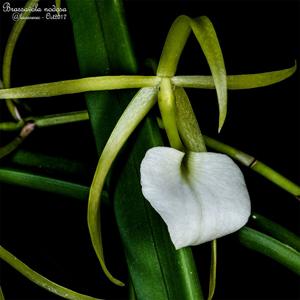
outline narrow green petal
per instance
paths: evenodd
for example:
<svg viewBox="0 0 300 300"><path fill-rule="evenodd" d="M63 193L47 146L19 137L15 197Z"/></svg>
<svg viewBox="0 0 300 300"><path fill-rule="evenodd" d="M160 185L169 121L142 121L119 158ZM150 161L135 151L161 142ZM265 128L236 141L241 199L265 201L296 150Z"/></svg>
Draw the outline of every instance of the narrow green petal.
<svg viewBox="0 0 300 300"><path fill-rule="evenodd" d="M89 77L80 79L70 80L32 85L8 89L0 89L0 99L9 99L18 97L21 98L27 98L48 97L79 93L93 91L107 90L126 89L157 86L160 82L160 78L153 76L136 76L134 75L130 76L107 76Z"/></svg>
<svg viewBox="0 0 300 300"><path fill-rule="evenodd" d="M227 75L227 85L228 89L234 90L245 89L249 89L263 87L271 85L282 81L288 78L295 73L297 68L297 64L295 61L295 65L289 68L284 69L275 71L252 74L232 75ZM176 76L171 79L174 85L180 87L191 88L214 89L215 87L214 81L212 76L202 76L194 75L192 76Z"/></svg>
<svg viewBox="0 0 300 300"><path fill-rule="evenodd" d="M130 135L156 102L157 88L142 88L136 95L130 103L122 115L112 133L103 151L99 160L90 191L88 206L88 225L93 246L103 270L109 279L116 284L121 286L124 284L113 277L106 268L104 261L101 236L100 223L100 202L101 194L106 177L116 156Z"/></svg>
<svg viewBox="0 0 300 300"><path fill-rule="evenodd" d="M0 247L0 258L3 260L23 275L28 279L37 285L47 290L52 293L57 295L63 298L73 300L100 300L100 299L81 294L74 291L66 288L51 281L30 268L1 246ZM0 298L1 300L1 295Z"/></svg>
<svg viewBox="0 0 300 300"><path fill-rule="evenodd" d="M210 20L207 17L203 16L190 21L191 23L191 27L201 47L208 62L216 89L218 98L219 110L219 132L224 124L227 112L227 82L225 66L223 57L216 33L212 24Z"/></svg>
<svg viewBox="0 0 300 300"><path fill-rule="evenodd" d="M197 152L206 152L206 148L204 140L200 130L199 126L188 97L183 88L175 88L176 107L177 111L176 115L177 121L178 130L186 148L190 151Z"/></svg>
<svg viewBox="0 0 300 300"><path fill-rule="evenodd" d="M190 18L183 15L176 18L176 19L171 26L166 39L160 59L159 64L157 70L157 76L167 77L174 76L180 57L185 45L191 31L190 24Z"/></svg>
<svg viewBox="0 0 300 300"><path fill-rule="evenodd" d="M183 146L178 132L176 121L176 108L175 97L171 83L169 78L162 78L158 94L158 102L163 122L171 147L179 150L183 150Z"/></svg>

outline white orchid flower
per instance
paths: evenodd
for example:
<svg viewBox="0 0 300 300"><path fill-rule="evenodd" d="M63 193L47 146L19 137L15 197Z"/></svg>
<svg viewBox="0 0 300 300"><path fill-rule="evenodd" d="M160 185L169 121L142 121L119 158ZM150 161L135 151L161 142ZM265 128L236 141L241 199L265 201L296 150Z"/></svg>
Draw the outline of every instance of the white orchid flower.
<svg viewBox="0 0 300 300"><path fill-rule="evenodd" d="M245 225L250 215L251 206L249 196L242 172L234 162L227 156L223 154L204 152L190 152L186 154L173 148L163 147L155 147L148 150L141 164L141 182L143 195L160 215L167 225L171 239L176 249L192 245L196 245L216 239L236 231Z"/></svg>

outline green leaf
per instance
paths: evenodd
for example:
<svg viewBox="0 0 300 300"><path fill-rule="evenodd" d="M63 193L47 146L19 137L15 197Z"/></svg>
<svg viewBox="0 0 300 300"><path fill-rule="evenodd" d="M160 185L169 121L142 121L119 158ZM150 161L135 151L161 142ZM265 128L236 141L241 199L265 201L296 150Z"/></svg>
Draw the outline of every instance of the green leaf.
<svg viewBox="0 0 300 300"><path fill-rule="evenodd" d="M271 258L289 269L300 276L300 254L297 250L267 235L259 232L255 230L248 227L244 227L237 233L238 237L241 244L250 249L256 251L265 255Z"/></svg>
<svg viewBox="0 0 300 300"><path fill-rule="evenodd" d="M18 170L5 168L0 168L0 182L10 184L21 186L34 189L57 194L82 200L87 200L89 191L89 187L78 184L73 183L66 181L44 176Z"/></svg>
<svg viewBox="0 0 300 300"><path fill-rule="evenodd" d="M277 239L282 242L292 247L299 252L300 250L300 237L286 229L286 228L276 223L261 215L257 213L255 213L251 216L254 224L257 228Z"/></svg>
<svg viewBox="0 0 300 300"><path fill-rule="evenodd" d="M121 165L113 174L113 181L117 183L113 188L114 192L114 198L115 212L125 252L133 287L136 293L137 299L175 299L202 299L202 295L195 266L190 248L179 251L175 251L168 234L166 226L142 196L139 180L139 166L144 154L148 148L162 143L158 127L150 119L146 119L139 128L130 144L125 148L119 161ZM132 50L127 40L128 34L119 34L125 31L126 25L123 14L120 13L121 1L104 1L97 1L98 5L103 5L97 11L100 17L97 24L101 21L102 26L105 30L105 48L110 49L117 49L121 44L123 50L116 54L117 51L110 51L108 56L110 61L118 70L112 72L122 73L136 72L132 65ZM98 136L98 149L103 149L109 135L116 123L116 119L110 117L105 119L95 112L95 118L92 122L94 134ZM113 92L108 106L104 103L102 109L102 116L106 114L111 115L113 109L116 115L120 115L121 112L128 103L132 95L129 91L123 93ZM95 64L92 59L98 60L94 50L97 46L88 44L84 46L77 44L77 51L83 61L92 68ZM81 26L76 26L75 35L86 35L87 27L82 22ZM94 19L96 11L92 9L86 9L90 6L84 6L86 13ZM73 23L76 23L78 15L71 15ZM81 3L77 2L77 12L80 13ZM76 4L74 0L67 2ZM115 101L121 97L123 101ZM91 100L91 106L95 103Z"/></svg>

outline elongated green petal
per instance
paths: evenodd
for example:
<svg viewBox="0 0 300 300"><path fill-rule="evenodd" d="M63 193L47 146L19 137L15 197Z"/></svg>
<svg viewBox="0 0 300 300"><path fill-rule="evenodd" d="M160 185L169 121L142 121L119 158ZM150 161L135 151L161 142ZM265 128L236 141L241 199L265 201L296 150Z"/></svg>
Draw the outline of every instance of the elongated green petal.
<svg viewBox="0 0 300 300"><path fill-rule="evenodd" d="M158 86L160 79L155 76L123 76L105 76L93 77L71 80L39 84L9 89L0 89L0 99L9 99L18 97L23 98L50 97L62 95L79 93L91 91L123 89Z"/></svg>
<svg viewBox="0 0 300 300"><path fill-rule="evenodd" d="M183 15L176 18L176 19L171 26L164 45L157 70L157 75L164 77L170 77L175 75L175 74L180 57L185 45L191 31L190 24L190 18Z"/></svg>
<svg viewBox="0 0 300 300"><path fill-rule="evenodd" d="M191 27L201 47L208 62L212 75L215 86L217 92L219 108L219 132L224 124L227 112L227 83L225 66L223 57L216 33L210 20L207 17L203 16L198 18L191 21Z"/></svg>
<svg viewBox="0 0 300 300"><path fill-rule="evenodd" d="M244 227L237 233L239 240L245 247L263 254L273 259L279 263L283 265L295 273L300 275L300 253L293 248L275 239L248 227Z"/></svg>
<svg viewBox="0 0 300 300"><path fill-rule="evenodd" d="M105 265L104 261L101 237L100 224L100 202L101 194L106 177L116 156L130 135L156 102L157 88L142 88L136 95L125 110L112 133L103 151L99 160L90 191L88 207L88 223L90 234L94 249L96 253L104 272L110 280L118 285L123 285L123 283L112 277Z"/></svg>
<svg viewBox="0 0 300 300"><path fill-rule="evenodd" d="M172 86L169 78L162 78L158 94L158 102L163 122L171 147L179 150L183 150L183 146L178 132L176 121L176 109L175 98Z"/></svg>
<svg viewBox="0 0 300 300"><path fill-rule="evenodd" d="M249 89L263 87L271 85L282 81L294 74L297 68L296 62L295 65L289 68L275 71L252 74L232 75L227 75L227 85L228 89L234 90L245 89ZM173 84L178 87L193 88L214 89L215 87L214 81L212 76L199 76L195 75L193 76L176 76L171 79Z"/></svg>
<svg viewBox="0 0 300 300"><path fill-rule="evenodd" d="M177 111L176 116L177 120L177 124L180 135L186 147L189 151L200 152L206 152L206 148L204 140L202 135L196 118L194 114L193 109L189 101L188 97L183 88L175 88L176 107Z"/></svg>
<svg viewBox="0 0 300 300"><path fill-rule="evenodd" d="M100 300L100 299L81 294L74 291L66 288L51 281L30 268L1 246L0 247L0 258L3 260L23 275L28 279L37 285L47 290L52 293L57 295L63 298L73 300Z"/></svg>

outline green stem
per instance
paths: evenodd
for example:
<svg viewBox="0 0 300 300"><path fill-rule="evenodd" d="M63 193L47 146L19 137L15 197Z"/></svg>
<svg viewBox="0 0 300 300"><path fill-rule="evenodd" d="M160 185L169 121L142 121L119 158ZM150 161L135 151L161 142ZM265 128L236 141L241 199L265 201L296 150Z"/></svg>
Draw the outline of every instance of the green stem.
<svg viewBox="0 0 300 300"><path fill-rule="evenodd" d="M286 228L278 224L259 214L255 213L253 213L251 217L254 224L259 229L277 239L283 243L288 245L295 249L295 250L300 251L300 237L286 229Z"/></svg>
<svg viewBox="0 0 300 300"><path fill-rule="evenodd" d="M100 300L100 299L81 294L66 288L51 281L30 268L1 246L0 247L0 258L3 260L23 275L28 279L37 285L47 290L52 293L57 295L63 298L73 300Z"/></svg>
<svg viewBox="0 0 300 300"><path fill-rule="evenodd" d="M29 117L24 119L24 120L17 123L15 122L6 122L0 123L0 130L7 131L13 131L18 130L23 127L24 123L29 122L31 122L35 124L35 126L40 128L59 125L64 124L72 123L76 122L89 120L89 116L87 111L78 111L74 112L62 113L59 114L49 115L38 117Z"/></svg>
<svg viewBox="0 0 300 300"><path fill-rule="evenodd" d="M299 197L300 193L300 186L294 183L283 176L271 168L261 162L257 160L253 157L241 151L223 143L216 140L207 136L204 136L206 144L209 148L213 149L219 152L225 153L249 168L260 174L272 182L296 197Z"/></svg>
<svg viewBox="0 0 300 300"><path fill-rule="evenodd" d="M265 255L273 259L286 267L295 273L300 275L300 253L293 248L275 239L248 227L243 227L237 234L240 242L246 247L252 250L256 251Z"/></svg>
<svg viewBox="0 0 300 300"><path fill-rule="evenodd" d="M119 76L106 76L88 77L80 79L60 81L56 82L38 84L8 89L0 89L0 99L25 98L33 98L57 96L69 94L82 93L82 92L106 90L126 89L146 87L156 87L160 82L160 78L155 76L148 76L123 75Z"/></svg>
<svg viewBox="0 0 300 300"><path fill-rule="evenodd" d="M217 263L217 240L213 240L211 243L211 259L210 272L209 291L208 296L208 300L212 300L215 292L216 284Z"/></svg>
<svg viewBox="0 0 300 300"><path fill-rule="evenodd" d="M9 88L11 84L11 64L14 50L18 39L27 20L27 18L31 13L30 9L37 5L39 0L29 0L24 7L25 11L21 14L19 19L15 23L10 33L5 49L4 53L2 70L3 82L3 88ZM6 100L7 107L12 115L16 120L20 120L21 118L19 114L17 109L12 100Z"/></svg>
<svg viewBox="0 0 300 300"><path fill-rule="evenodd" d="M62 124L71 123L89 120L89 116L87 111L79 111L77 112L72 112L60 114L50 115L45 116L41 117L37 117L27 118L26 121L33 121L36 126L41 128L44 127L54 126Z"/></svg>

